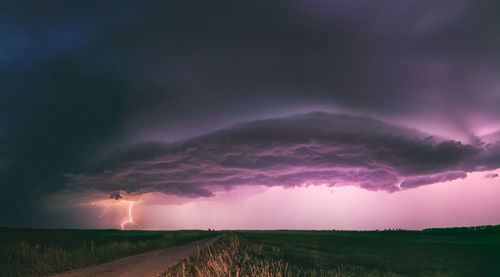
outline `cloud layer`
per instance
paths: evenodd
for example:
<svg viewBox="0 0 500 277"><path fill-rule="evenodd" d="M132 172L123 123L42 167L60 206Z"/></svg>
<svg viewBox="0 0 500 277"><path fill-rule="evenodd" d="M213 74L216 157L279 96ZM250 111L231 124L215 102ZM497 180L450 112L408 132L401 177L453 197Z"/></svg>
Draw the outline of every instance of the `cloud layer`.
<svg viewBox="0 0 500 277"><path fill-rule="evenodd" d="M498 145L477 146L465 145L460 142L432 138L420 132L396 126L372 119L345 115L317 112L281 118L257 121L243 124L185 141L174 143L148 143L131 146L118 150L86 174L69 175L68 188L78 190L125 191L129 193L160 192L191 197L210 197L216 190L229 189L241 185L257 185L289 187L326 184L330 186L354 185L368 190L393 192L466 177L467 172L490 169L500 167L500 158Z"/></svg>
<svg viewBox="0 0 500 277"><path fill-rule="evenodd" d="M53 214L40 215L46 205L41 200L67 188L65 174L71 173L74 188L83 189L83 182L106 191L111 187L158 190L163 188L180 194L207 195L213 191L197 184L182 186L174 180L164 186L159 184L174 173L158 169L160 182L120 176L105 176L95 168L86 172L105 153L121 145L140 144L135 148L123 149L122 155L136 154L128 161L138 163L163 158L173 159L172 163L179 164L183 155L178 148L190 143L146 145L144 141L176 141L212 132L236 123L318 110L371 115L467 143L473 143L478 135L484 141L495 143L500 137L500 82L498 76L500 37L499 0L422 0L392 1L348 0L182 1L170 0L93 2L89 1L29 1L0 1L0 189L0 225L19 226L42 226L54 218ZM310 137L302 137L291 131L291 141L262 136L259 143L233 142L233 147L255 159L254 163L271 164L253 149L272 148L272 142L289 145L287 156L276 156L286 161L275 161L273 167L291 170L288 175L266 171L261 181L271 186L286 178L290 184L300 183L301 179L343 181L347 166L334 166L339 172L328 172L338 177L303 178L288 158L309 155L294 152L294 143L318 144L318 149L304 147L332 171L331 162L324 153L338 138L316 139L319 126L312 125ZM444 178L468 170L451 163L446 172L432 173L421 166L413 172L408 164L392 165L392 157L370 157L391 167L380 172L368 171L363 163L359 168L375 178L384 178L389 190L400 181L410 186ZM466 159L468 168L493 163L495 158L459 153L457 163ZM228 177L225 158L208 161L190 152L192 158L213 167L220 166ZM239 178L256 180L254 169L238 165L234 170ZM125 161L102 167L119 172L133 166ZM354 141L348 150L354 161L355 146L365 145L360 141ZM434 143L431 150L444 152L443 147L458 146ZM213 155L202 147L209 141L200 141L200 154ZM355 184L382 189L360 179ZM212 137L234 136L235 129ZM148 147L165 156L141 152ZM474 144L475 151L496 151ZM372 129L362 134L381 138ZM90 182L90 177L99 179L104 187ZM424 152L418 159L426 160L432 153ZM316 165L303 164L308 173ZM190 168L202 176L204 168ZM410 153L398 153L393 156L401 159ZM223 182L208 176L207 181ZM252 162L243 157L238 163ZM149 179L152 171L143 170ZM371 148L371 156L380 153Z"/></svg>

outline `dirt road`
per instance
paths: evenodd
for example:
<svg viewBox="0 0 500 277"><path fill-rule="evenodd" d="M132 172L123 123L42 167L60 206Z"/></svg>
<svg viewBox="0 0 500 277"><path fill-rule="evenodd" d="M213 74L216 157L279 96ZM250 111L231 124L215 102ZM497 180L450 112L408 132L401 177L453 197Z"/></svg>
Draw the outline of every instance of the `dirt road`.
<svg viewBox="0 0 500 277"><path fill-rule="evenodd" d="M155 276L163 272L169 267L177 263L188 256L197 252L199 247L200 249L206 247L221 237L217 237L215 238L202 240L184 245L172 247L144 253L115 260L111 262L85 268L78 269L53 275L51 277L110 277L115 276L142 277Z"/></svg>

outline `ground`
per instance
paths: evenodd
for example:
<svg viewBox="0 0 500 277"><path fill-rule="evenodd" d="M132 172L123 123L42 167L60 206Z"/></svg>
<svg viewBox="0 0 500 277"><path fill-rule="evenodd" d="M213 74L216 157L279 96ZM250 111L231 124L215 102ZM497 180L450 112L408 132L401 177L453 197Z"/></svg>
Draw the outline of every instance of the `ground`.
<svg viewBox="0 0 500 277"><path fill-rule="evenodd" d="M0 276L37 276L92 266L100 269L105 268L104 272L129 272L128 276L137 271L139 275L160 273L162 268L172 265L162 276L274 276L412 276L500 276L498 264L500 257L500 225L463 228L429 229L421 231L392 230L380 231L240 231L234 232L192 231L174 231L68 230L1 229ZM212 241L218 239L211 247L199 250L195 241ZM183 260L188 254L194 254Z"/></svg>

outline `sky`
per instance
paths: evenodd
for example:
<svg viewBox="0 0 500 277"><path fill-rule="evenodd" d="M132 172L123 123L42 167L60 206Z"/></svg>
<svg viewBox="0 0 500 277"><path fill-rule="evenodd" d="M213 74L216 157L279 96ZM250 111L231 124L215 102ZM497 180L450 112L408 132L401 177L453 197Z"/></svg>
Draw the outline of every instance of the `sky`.
<svg viewBox="0 0 500 277"><path fill-rule="evenodd" d="M353 1L287 0L247 1L1 1L0 14L0 226L59 228L118 228L131 215L136 225L148 229L371 229L464 226L500 223L500 177L500 22L498 1L451 0Z"/></svg>

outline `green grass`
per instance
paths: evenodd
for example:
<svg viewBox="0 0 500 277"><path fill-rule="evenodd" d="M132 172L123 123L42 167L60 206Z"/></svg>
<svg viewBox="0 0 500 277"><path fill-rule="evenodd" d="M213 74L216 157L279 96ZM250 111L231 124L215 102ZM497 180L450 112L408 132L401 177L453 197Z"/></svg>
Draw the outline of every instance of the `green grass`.
<svg viewBox="0 0 500 277"><path fill-rule="evenodd" d="M239 232L238 235L250 242L267 247L274 247L279 248L286 262L308 269L315 269L332 270L342 265L361 267L368 270L374 270L381 273L389 272L406 276L500 276L500 228L496 226L485 226L486 227L462 228L430 229L419 231L405 231L401 230L360 232L354 231L269 231Z"/></svg>
<svg viewBox="0 0 500 277"><path fill-rule="evenodd" d="M277 276L282 277L355 277L399 277L403 276L390 272L380 272L376 270L364 268L360 266L340 264L334 269L309 268L290 263L286 258L280 248L267 246L262 244L252 243L238 235L231 234L216 242L212 247L202 250L181 262L160 275L162 277L217 277L221 276L250 277L273 277Z"/></svg>
<svg viewBox="0 0 500 277"><path fill-rule="evenodd" d="M193 241L218 235L220 233L205 231L124 231L112 229L108 230L69 230L30 229L0 228L0 276L38 276L98 264L122 257L172 246L188 243Z"/></svg>
<svg viewBox="0 0 500 277"><path fill-rule="evenodd" d="M162 276L283 276L313 277L318 276L350 277L361 276L383 277L472 276L500 276L500 226L481 226L469 228L428 229L421 231L392 230L382 231L246 231L234 232L215 243L213 247L203 250L169 270ZM45 230L0 228L0 276L37 276L100 263L121 257L219 235L219 232L197 231L131 231L109 230Z"/></svg>
<svg viewBox="0 0 500 277"><path fill-rule="evenodd" d="M221 239L208 249L202 250L166 271L162 276L171 277L202 277L231 276L242 277L246 276L315 277L323 276L340 277L399 277L408 276L412 277L491 276L500 276L500 226L478 226L480 227L459 228L426 229L422 231L389 230L383 231L241 231L235 232Z"/></svg>

